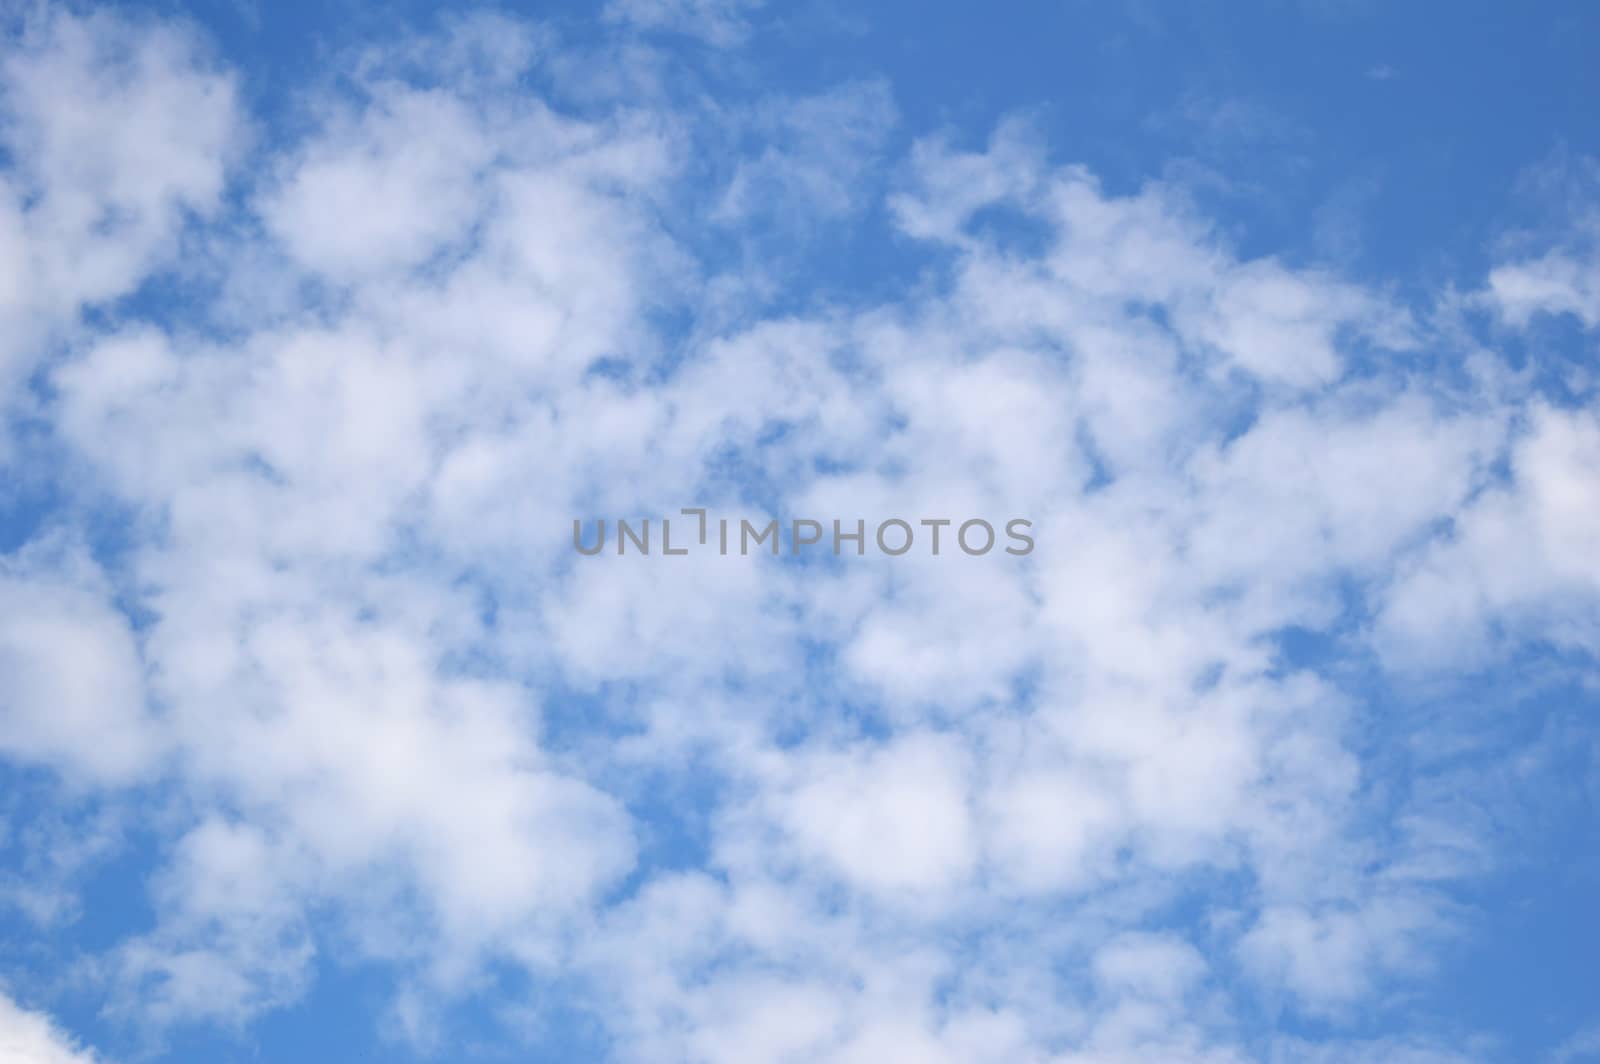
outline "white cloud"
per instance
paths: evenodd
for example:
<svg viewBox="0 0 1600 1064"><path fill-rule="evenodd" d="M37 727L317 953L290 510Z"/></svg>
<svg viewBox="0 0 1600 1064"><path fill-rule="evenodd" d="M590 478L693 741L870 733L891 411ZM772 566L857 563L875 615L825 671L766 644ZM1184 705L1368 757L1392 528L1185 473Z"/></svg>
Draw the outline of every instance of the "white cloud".
<svg viewBox="0 0 1600 1064"><path fill-rule="evenodd" d="M207 65L190 34L158 25L133 26L109 12L79 18L56 9L26 20L0 63L0 145L16 163L0 181L0 316L0 385L9 394L56 333L73 325L81 308L128 294L155 268L172 263L187 214L213 214L220 206L225 172L243 133L233 78Z"/></svg>
<svg viewBox="0 0 1600 1064"><path fill-rule="evenodd" d="M1452 534L1434 543L1398 572L1380 618L1382 644L1397 662L1434 666L1486 661L1507 647L1491 633L1501 627L1593 653L1598 645L1594 593L1600 586L1600 465L1600 423L1586 410L1563 410L1535 405L1511 449L1511 479L1486 488L1454 517Z"/></svg>
<svg viewBox="0 0 1600 1064"><path fill-rule="evenodd" d="M99 1058L91 1051L77 1047L71 1038L59 1030L47 1015L24 1008L4 993L0 993L0 1058L11 1064L91 1064Z"/></svg>
<svg viewBox="0 0 1600 1064"><path fill-rule="evenodd" d="M294 881L295 857L292 846L275 845L261 829L211 818L196 826L179 843L173 864L153 887L165 910L163 926L156 933L123 943L116 958L116 976L123 988L123 1008L146 1024L160 1025L177 1020L199 1020L235 1024L268 1008L294 1000L308 983L315 951L306 923L305 902L295 895L310 884Z"/></svg>
<svg viewBox="0 0 1600 1064"><path fill-rule="evenodd" d="M125 616L111 601L111 588L96 566L78 549L62 544L40 543L17 559L0 559L0 749L15 757L58 767L74 782L116 786L148 776L161 753L161 735L146 711L144 674L137 646Z"/></svg>
<svg viewBox="0 0 1600 1064"><path fill-rule="evenodd" d="M1179 1000L1205 973L1206 963L1193 946L1175 937L1133 934L1117 939L1098 950L1093 963L1095 981L1102 992L1118 995L1130 995L1157 1000Z"/></svg>
<svg viewBox="0 0 1600 1064"><path fill-rule="evenodd" d="M1490 271L1488 297L1503 318L1512 326L1523 327L1535 314L1574 315L1589 329L1600 323L1600 270L1594 263L1579 260L1564 252L1552 252L1536 259L1499 266Z"/></svg>
<svg viewBox="0 0 1600 1064"><path fill-rule="evenodd" d="M789 769L798 778L779 815L805 852L823 859L849 881L869 891L936 890L953 885L972 870L976 857L976 843L969 806L966 755L953 741L923 734L902 737L886 748L800 760Z"/></svg>
<svg viewBox="0 0 1600 1064"><path fill-rule="evenodd" d="M357 115L334 115L318 139L308 144L261 206L263 221L296 260L309 269L338 280L414 268L450 241L463 239L482 202L474 181L495 150L464 103L448 94L395 88L383 91ZM329 212L339 219L338 225L328 225Z"/></svg>

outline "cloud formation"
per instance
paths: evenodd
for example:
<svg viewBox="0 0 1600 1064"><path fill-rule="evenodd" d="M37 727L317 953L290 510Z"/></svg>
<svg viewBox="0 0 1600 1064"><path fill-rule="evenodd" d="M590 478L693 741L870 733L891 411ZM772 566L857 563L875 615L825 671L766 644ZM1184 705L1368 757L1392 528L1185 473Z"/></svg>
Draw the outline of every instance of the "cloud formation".
<svg viewBox="0 0 1600 1064"><path fill-rule="evenodd" d="M1485 839L1430 814L1428 789L1378 750L1458 739L1451 725L1406 715L1413 696L1541 641L1591 660L1600 612L1600 428L1592 405L1563 403L1493 352L1496 337L1563 314L1593 339L1596 263L1572 247L1494 266L1472 292L1412 300L1325 268L1240 252L1177 184L1117 192L1010 119L978 145L902 128L889 85L857 82L740 108L627 86L535 89L568 46L537 28L487 15L341 57L340 77L307 88L289 130L266 130L194 30L120 16L60 11L33 17L5 47L0 242L7 461L49 463L68 488L0 566L0 752L51 779L53 802L107 802L158 825L144 892L152 914L87 966L102 1002L140 1027L246 1024L303 1000L333 964L385 970L399 1038L449 1045L451 1007L520 972L497 1017L509 1035L561 1015L594 1017L617 1060L1197 1061L1478 1060L1424 1028L1376 1041L1352 1017L1431 970ZM1031 517L1039 546L1027 559L912 556L804 564L759 557L575 558L568 540L573 517L670 514L688 504L748 515ZM917 266L891 298L784 296L787 264L747 267L776 230L883 224ZM623 4L607 17L731 46L747 32L742 4ZM24 1061L83 1060L42 1017L0 999L0 1035ZM1241 1017L1266 1008L1328 1027L1327 1041L1245 1032Z"/></svg>
<svg viewBox="0 0 1600 1064"><path fill-rule="evenodd" d="M23 1008L5 994L0 994L0 1055L16 1064L92 1064L97 1059L93 1053L79 1049L41 1013Z"/></svg>

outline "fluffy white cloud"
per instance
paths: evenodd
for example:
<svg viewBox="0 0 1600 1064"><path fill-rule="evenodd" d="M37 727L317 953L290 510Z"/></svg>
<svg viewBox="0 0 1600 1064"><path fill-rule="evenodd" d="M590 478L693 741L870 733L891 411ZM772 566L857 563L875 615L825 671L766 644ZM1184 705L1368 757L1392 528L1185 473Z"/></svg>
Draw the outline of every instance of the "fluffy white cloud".
<svg viewBox="0 0 1600 1064"><path fill-rule="evenodd" d="M826 862L848 881L870 891L925 890L948 886L971 871L976 857L964 752L948 739L909 734L885 749L798 760L787 768L798 778L778 817L795 834L802 850Z"/></svg>
<svg viewBox="0 0 1600 1064"><path fill-rule="evenodd" d="M126 617L113 603L111 589L98 567L79 550L61 543L40 543L16 559L0 559L0 749L16 758L56 766L77 783L111 785L126 784L150 773L161 752L160 734L145 707L145 680L138 651Z"/></svg>
<svg viewBox="0 0 1600 1064"><path fill-rule="evenodd" d="M40 10L21 25L19 37L0 59L0 144L13 164L0 179L0 346L0 384L8 397L59 332L74 325L81 308L125 295L176 254L187 214L213 215L221 201L225 171L242 135L233 77L206 64L191 34L156 24L133 30L110 13L75 17L59 10Z"/></svg>
<svg viewBox="0 0 1600 1064"><path fill-rule="evenodd" d="M12 1064L91 1064L98 1059L91 1051L78 1048L45 1014L24 1008L4 993L0 993L0 1058Z"/></svg>
<svg viewBox="0 0 1600 1064"><path fill-rule="evenodd" d="M1525 637L1529 635L1592 653L1600 643L1594 599L1600 580L1600 424L1589 410L1560 410L1537 404L1530 411L1510 451L1510 479L1489 485L1453 516L1451 535L1431 544L1398 573L1380 618L1385 646L1398 661L1433 666L1485 660L1508 647L1492 634L1497 629Z"/></svg>
<svg viewBox="0 0 1600 1064"><path fill-rule="evenodd" d="M1536 259L1497 267L1490 272L1488 293L1491 303L1510 324L1524 326L1536 314L1572 314L1590 329L1600 323L1600 271L1592 261L1583 261L1563 252L1552 252Z"/></svg>

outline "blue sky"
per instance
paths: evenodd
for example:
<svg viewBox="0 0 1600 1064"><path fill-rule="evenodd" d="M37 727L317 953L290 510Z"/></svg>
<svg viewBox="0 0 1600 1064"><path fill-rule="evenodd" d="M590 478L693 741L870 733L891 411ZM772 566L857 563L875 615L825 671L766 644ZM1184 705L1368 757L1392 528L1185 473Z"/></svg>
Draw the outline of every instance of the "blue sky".
<svg viewBox="0 0 1600 1064"><path fill-rule="evenodd" d="M4 6L0 53L0 1058L27 1064L138 1061L552 1060L1566 1064L1600 1059L1600 726L1600 348L1600 91L1593 6L1303 2L1037 5L999 15L970 6L657 0L468 8L236 3ZM577 556L572 521L672 519L675 544L693 505L726 519L867 523L866 555ZM922 520L1032 521L1030 554L929 552ZM870 529L893 517L918 529L904 557L871 550Z"/></svg>

